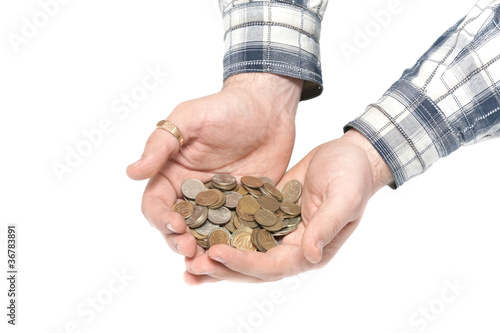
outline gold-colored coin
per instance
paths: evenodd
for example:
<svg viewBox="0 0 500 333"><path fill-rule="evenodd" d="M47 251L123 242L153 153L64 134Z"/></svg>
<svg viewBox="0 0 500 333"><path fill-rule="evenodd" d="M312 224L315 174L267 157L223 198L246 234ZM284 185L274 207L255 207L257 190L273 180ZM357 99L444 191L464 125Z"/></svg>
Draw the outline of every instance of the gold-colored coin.
<svg viewBox="0 0 500 333"><path fill-rule="evenodd" d="M259 189L254 189L250 187L243 186L250 195L257 199L258 198L264 195L263 194Z"/></svg>
<svg viewBox="0 0 500 333"><path fill-rule="evenodd" d="M271 212L267 210L261 209L256 212L254 216L256 221L262 226L266 226L268 227L272 226L276 224L278 220L276 216Z"/></svg>
<svg viewBox="0 0 500 333"><path fill-rule="evenodd" d="M198 205L203 206L210 206L214 204L218 201L219 197L216 192L212 190L208 190L206 191L200 192L200 193L196 195L195 200Z"/></svg>
<svg viewBox="0 0 500 333"><path fill-rule="evenodd" d="M209 189L211 190L207 190L216 194L218 198L216 202L208 207L210 209L217 209L223 206L225 202L226 198L223 192L220 191L216 189Z"/></svg>
<svg viewBox="0 0 500 333"><path fill-rule="evenodd" d="M271 184L267 183L265 183L260 190L263 194L271 197L279 201L282 201L283 197L283 194L275 187Z"/></svg>
<svg viewBox="0 0 500 333"><path fill-rule="evenodd" d="M263 228L271 232L277 232L281 230L282 229L287 226L284 222L284 220L276 218L277 221L274 225L270 226L263 226Z"/></svg>
<svg viewBox="0 0 500 333"><path fill-rule="evenodd" d="M191 216L192 212L193 214L194 207L190 202L184 201L182 201L177 203L172 207L172 211L178 213L185 219Z"/></svg>
<svg viewBox="0 0 500 333"><path fill-rule="evenodd" d="M207 237L198 233L196 230L192 229L190 229L190 231L195 238L195 239L200 240L206 239Z"/></svg>
<svg viewBox="0 0 500 333"><path fill-rule="evenodd" d="M251 233L247 232L241 232L239 233L234 235L231 242L231 245L236 248L240 250L255 251L257 251L257 249L253 244L251 240Z"/></svg>
<svg viewBox="0 0 500 333"><path fill-rule="evenodd" d="M236 192L242 195L243 196L247 195L248 193L248 192L245 188L244 186L239 186L236 190L235 188L235 192Z"/></svg>
<svg viewBox="0 0 500 333"><path fill-rule="evenodd" d="M269 211L274 212L278 210L280 206L280 203L275 199L271 197L265 196L263 196L259 198L258 197L257 201L261 208Z"/></svg>
<svg viewBox="0 0 500 333"><path fill-rule="evenodd" d="M238 229L243 227L243 224L242 224L240 219L236 216L233 221L234 226L237 230Z"/></svg>
<svg viewBox="0 0 500 333"><path fill-rule="evenodd" d="M264 182L260 179L255 177L249 176L245 176L241 178L241 183L246 186L248 187L257 189L263 186Z"/></svg>
<svg viewBox="0 0 500 333"><path fill-rule="evenodd" d="M257 234L257 241L258 243L264 251L265 252L266 252L277 245L277 243L272 234L266 230L262 229Z"/></svg>
<svg viewBox="0 0 500 333"><path fill-rule="evenodd" d="M204 249L208 249L209 247L208 241L206 237L205 239L201 239L197 240L197 244Z"/></svg>
<svg viewBox="0 0 500 333"><path fill-rule="evenodd" d="M294 203L290 202L282 202L280 206L281 211L282 211L291 216L291 217L295 217L301 214L301 207L298 205Z"/></svg>
<svg viewBox="0 0 500 333"><path fill-rule="evenodd" d="M255 199L250 196L244 196L239 202L237 208L238 209L244 214L250 215L254 215L256 211L260 210L260 206Z"/></svg>
<svg viewBox="0 0 500 333"><path fill-rule="evenodd" d="M230 239L231 235L230 235L229 231L223 228L216 228L211 231L208 237L208 243L210 247L219 244L223 244L230 245Z"/></svg>

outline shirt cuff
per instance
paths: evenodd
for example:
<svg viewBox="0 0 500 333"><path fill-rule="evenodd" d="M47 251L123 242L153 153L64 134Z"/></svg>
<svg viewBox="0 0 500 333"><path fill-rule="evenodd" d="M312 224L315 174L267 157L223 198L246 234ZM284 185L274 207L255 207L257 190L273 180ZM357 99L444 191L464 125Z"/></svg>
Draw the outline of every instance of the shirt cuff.
<svg viewBox="0 0 500 333"><path fill-rule="evenodd" d="M321 26L321 20L320 11L313 11L303 6L277 1L254 1L226 8L223 12L225 50L224 61L224 80L232 75L253 72L264 72L287 76L304 80L303 90L301 96L301 100L306 100L319 96L323 90L322 79L319 42Z"/></svg>
<svg viewBox="0 0 500 333"><path fill-rule="evenodd" d="M410 179L425 172L435 161L450 154L461 146L461 142L458 136L453 130L446 117L439 107L419 88L409 81L402 79L395 83L377 103L369 105L364 113L356 119L345 126L344 131L353 128L364 134L386 162L394 177L394 183L389 185L393 188L397 188Z"/></svg>

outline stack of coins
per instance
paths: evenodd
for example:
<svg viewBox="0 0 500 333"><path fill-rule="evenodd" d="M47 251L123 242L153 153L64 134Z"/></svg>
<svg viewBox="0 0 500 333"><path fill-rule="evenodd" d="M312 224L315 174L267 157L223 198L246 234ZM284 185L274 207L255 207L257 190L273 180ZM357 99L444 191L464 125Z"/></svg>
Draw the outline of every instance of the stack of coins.
<svg viewBox="0 0 500 333"><path fill-rule="evenodd" d="M278 239L296 230L301 220L301 208L297 203L302 193L302 186L300 182L295 180L288 181L281 190L277 189L269 178L261 177L243 176L239 185L234 176L226 174L215 174L211 181L205 184L195 179L187 179L180 187L185 200L177 203L171 209L183 216L188 227L200 246L206 249L217 244L227 244L241 250L259 251L265 252L278 245Z"/></svg>

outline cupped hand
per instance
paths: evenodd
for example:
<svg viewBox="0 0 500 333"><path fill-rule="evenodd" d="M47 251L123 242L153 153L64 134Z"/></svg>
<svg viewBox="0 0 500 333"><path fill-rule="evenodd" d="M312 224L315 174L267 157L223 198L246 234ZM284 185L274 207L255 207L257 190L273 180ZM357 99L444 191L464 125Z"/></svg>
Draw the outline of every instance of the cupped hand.
<svg viewBox="0 0 500 333"><path fill-rule="evenodd" d="M295 116L302 89L302 81L295 79L267 73L250 73L231 76L225 81L223 89L215 94L183 103L176 107L167 119L176 125L183 135L186 143L181 147L174 135L162 129L156 129L148 139L142 158L127 168L127 175L134 180L150 179L143 196L142 211L148 221L162 233L173 250L187 257L191 257L201 250L188 230L183 219L179 214L172 212L171 208L182 195L180 190L183 180L194 178L206 182L216 173L230 173L238 178L245 175L266 176L277 182L286 171L291 155L295 138Z"/></svg>
<svg viewBox="0 0 500 333"><path fill-rule="evenodd" d="M350 130L341 138L317 147L287 173L278 185L279 189L287 180L294 179L303 182L303 194L301 200L303 222L296 231L284 237L281 244L265 253L242 251L223 245L214 246L206 252L200 250L194 258L186 258L186 267L185 280L190 284L196 284L226 280L241 282L253 282L274 281L306 271L321 268L331 260L359 224L369 199L374 193L392 180L392 176L386 164L367 139L355 130Z"/></svg>

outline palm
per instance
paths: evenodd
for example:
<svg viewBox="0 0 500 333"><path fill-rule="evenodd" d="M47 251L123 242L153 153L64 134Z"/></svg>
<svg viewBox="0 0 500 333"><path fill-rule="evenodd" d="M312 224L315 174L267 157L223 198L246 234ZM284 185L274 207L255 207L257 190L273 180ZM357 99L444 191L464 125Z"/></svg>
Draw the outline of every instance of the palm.
<svg viewBox="0 0 500 333"><path fill-rule="evenodd" d="M242 90L221 91L222 92L182 104L168 117L176 123L181 124L191 135L186 145L158 172L171 182L174 188L179 189L183 180L190 178L196 178L207 182L214 173L229 173L238 177L246 175L266 176L276 181L280 179L286 170L292 152L295 136L294 118L284 113L270 111L268 106L257 100L250 94Z"/></svg>
<svg viewBox="0 0 500 333"><path fill-rule="evenodd" d="M315 149L285 175L278 186L291 179L300 180L304 185L301 201L303 222L296 231L284 237L280 245L265 253L247 253L225 246L217 246L209 250L206 255L200 250L196 258L186 260L189 273L186 277L189 283L198 283L228 279L247 282L272 281L308 270L321 268L330 261L358 225L367 202L372 193L372 175L369 161L364 151L349 142L336 140ZM311 244L311 239L316 239L319 233L331 233L330 241L325 243L321 260L314 265L304 254L316 243ZM232 258L225 265L215 264L209 259L215 257ZM210 271L210 278L195 275L200 271ZM327 228L320 228L326 224Z"/></svg>

